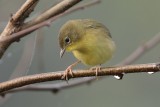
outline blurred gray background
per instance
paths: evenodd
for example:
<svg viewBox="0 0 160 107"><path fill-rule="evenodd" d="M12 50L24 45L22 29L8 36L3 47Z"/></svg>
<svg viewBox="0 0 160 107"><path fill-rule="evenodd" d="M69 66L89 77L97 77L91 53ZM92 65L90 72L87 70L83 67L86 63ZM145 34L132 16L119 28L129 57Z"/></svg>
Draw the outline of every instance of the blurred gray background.
<svg viewBox="0 0 160 107"><path fill-rule="evenodd" d="M34 59L27 74L32 74L45 72L58 71L66 69L66 67L76 61L75 57L70 53L66 53L62 59L59 58L58 32L60 27L67 21L73 19L85 18L89 18L94 19L101 22L109 28L115 42L117 46L117 49L113 59L102 66L111 66L117 64L129 55L140 45L142 45L160 31L160 0L102 0L102 3L70 14L53 22L50 27L45 27L41 29L38 33L41 37L41 41L37 47L39 46L41 51L37 51L38 49L36 47ZM54 94L51 92L24 92L14 93L6 102L1 105L1 107L69 107L153 107L159 107L160 103L160 93L159 95L160 85L159 81L160 79L160 74L156 73L152 75L148 75L147 73L141 73L137 74L128 74L124 76L123 80L120 81L115 79L112 77L105 77L107 79L99 80L89 85L82 85L68 89L63 90L56 94ZM34 32L28 36L23 38L20 42L12 44L9 48L0 62L0 82L5 81L9 79L11 74L16 70L16 67L19 62L21 58L26 45L28 41L30 41L35 38L36 33ZM3 29L3 28L10 17L10 13L15 13L19 8L26 0L0 0L0 33ZM159 57L160 53L160 44L153 49L145 54L139 59L135 63L147 63L156 62L160 61ZM53 5L55 1L51 0L40 0L40 2L32 14L32 18L33 17L42 12L49 7ZM75 68L86 69L87 67L82 64L80 64ZM83 3L91 1L87 0ZM54 84L56 82L49 82ZM33 48L32 46L27 48Z"/></svg>

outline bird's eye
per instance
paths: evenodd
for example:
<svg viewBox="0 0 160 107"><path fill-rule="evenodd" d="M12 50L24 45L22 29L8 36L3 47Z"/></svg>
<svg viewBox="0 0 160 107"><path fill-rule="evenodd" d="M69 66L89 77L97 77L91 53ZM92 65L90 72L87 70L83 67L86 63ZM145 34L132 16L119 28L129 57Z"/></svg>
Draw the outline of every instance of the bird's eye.
<svg viewBox="0 0 160 107"><path fill-rule="evenodd" d="M68 37L65 38L65 43L69 44L70 42L70 38Z"/></svg>

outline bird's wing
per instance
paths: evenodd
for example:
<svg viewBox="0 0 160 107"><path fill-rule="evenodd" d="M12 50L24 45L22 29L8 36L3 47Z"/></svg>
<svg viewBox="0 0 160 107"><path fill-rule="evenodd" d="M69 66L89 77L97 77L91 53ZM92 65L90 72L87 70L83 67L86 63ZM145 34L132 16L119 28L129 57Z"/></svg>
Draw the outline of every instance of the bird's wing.
<svg viewBox="0 0 160 107"><path fill-rule="evenodd" d="M108 35L103 35L106 37L110 36L108 37L112 38L111 34L110 33L108 28L101 23L98 22L94 20L89 20L87 19L82 21L85 21L82 23L86 23L84 24L85 26L85 28L89 28L98 29L104 30Z"/></svg>

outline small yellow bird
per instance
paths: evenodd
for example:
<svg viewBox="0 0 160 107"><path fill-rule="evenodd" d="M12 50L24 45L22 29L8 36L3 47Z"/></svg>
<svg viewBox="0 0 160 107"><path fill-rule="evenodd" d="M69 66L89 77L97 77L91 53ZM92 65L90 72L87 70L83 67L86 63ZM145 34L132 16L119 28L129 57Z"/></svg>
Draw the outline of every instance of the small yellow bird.
<svg viewBox="0 0 160 107"><path fill-rule="evenodd" d="M104 63L112 57L115 50L115 44L108 29L102 24L94 20L90 19L77 19L75 20L71 20L65 23L61 28L59 34L59 44L61 49L60 53L60 57L62 57L65 51L69 51L73 52L74 56L78 59L78 61L68 67L64 73L63 77L67 80L68 80L68 73L70 73L73 77L73 74L71 68L77 64L77 63L81 62L86 65L96 66ZM96 71L96 75L97 77L98 70L101 67L97 67Z"/></svg>

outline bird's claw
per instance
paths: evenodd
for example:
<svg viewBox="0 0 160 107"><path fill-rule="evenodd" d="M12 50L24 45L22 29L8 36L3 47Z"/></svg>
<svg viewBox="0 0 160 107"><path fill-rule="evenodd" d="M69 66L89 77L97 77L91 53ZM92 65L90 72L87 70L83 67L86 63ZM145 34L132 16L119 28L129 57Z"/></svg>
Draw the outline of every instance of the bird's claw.
<svg viewBox="0 0 160 107"><path fill-rule="evenodd" d="M63 76L62 74L62 79L66 80L68 84L69 77L68 79L68 75L72 76L70 77L74 77L72 70L72 66L73 67L82 61L78 60L78 61L74 63L69 66L68 67L64 72Z"/></svg>
<svg viewBox="0 0 160 107"><path fill-rule="evenodd" d="M98 67L93 67L89 69L93 71L95 70L96 75L95 75L98 81L98 71L102 70L101 69L101 66L96 66Z"/></svg>
<svg viewBox="0 0 160 107"><path fill-rule="evenodd" d="M68 75L71 75L73 77L72 67L71 69L70 65L64 72L62 76L62 79L65 79L66 81L70 80L68 78Z"/></svg>

